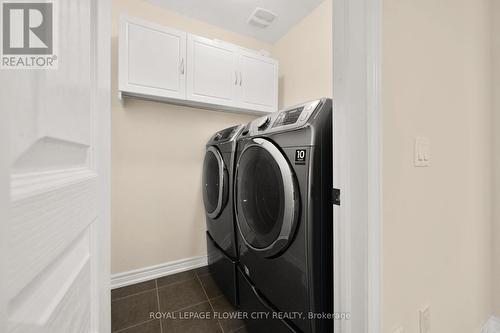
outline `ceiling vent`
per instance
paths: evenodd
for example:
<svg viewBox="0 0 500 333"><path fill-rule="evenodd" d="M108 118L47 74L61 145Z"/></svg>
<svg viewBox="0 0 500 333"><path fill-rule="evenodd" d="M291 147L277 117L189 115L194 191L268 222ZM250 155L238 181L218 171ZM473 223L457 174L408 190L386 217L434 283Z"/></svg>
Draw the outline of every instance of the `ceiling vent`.
<svg viewBox="0 0 500 333"><path fill-rule="evenodd" d="M248 24L261 28L266 28L271 25L271 24L277 17L277 15L270 11L259 7L257 7L249 17L248 20Z"/></svg>

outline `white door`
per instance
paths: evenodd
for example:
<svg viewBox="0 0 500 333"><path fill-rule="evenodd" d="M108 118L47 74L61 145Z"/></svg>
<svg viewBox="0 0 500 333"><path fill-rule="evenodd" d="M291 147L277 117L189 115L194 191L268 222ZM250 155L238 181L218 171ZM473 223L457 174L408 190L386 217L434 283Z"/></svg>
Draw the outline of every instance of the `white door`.
<svg viewBox="0 0 500 333"><path fill-rule="evenodd" d="M239 95L240 107L247 109L272 112L277 111L278 103L278 62L271 58L247 51L241 49L239 59L239 63L240 79L239 84L240 88Z"/></svg>
<svg viewBox="0 0 500 333"><path fill-rule="evenodd" d="M0 183L8 178L7 218L2 221L1 240L2 244L0 318L0 332L47 333L110 332L109 262L109 167L110 103L109 95L110 75L110 2L101 0L66 0L57 2L55 33L59 38L58 70L0 70L0 120L3 124L1 155L6 164L0 163Z"/></svg>
<svg viewBox="0 0 500 333"><path fill-rule="evenodd" d="M192 35L188 35L187 56L188 61L187 72L187 99L198 102L215 104L227 106L235 106L236 102L236 90L239 80L238 74L236 69L237 63L237 49L235 46L222 42Z"/></svg>
<svg viewBox="0 0 500 333"><path fill-rule="evenodd" d="M119 45L120 49L119 70L119 87L121 91L142 95L151 95L159 97L185 99L186 33L131 17L122 16L120 24L120 36Z"/></svg>

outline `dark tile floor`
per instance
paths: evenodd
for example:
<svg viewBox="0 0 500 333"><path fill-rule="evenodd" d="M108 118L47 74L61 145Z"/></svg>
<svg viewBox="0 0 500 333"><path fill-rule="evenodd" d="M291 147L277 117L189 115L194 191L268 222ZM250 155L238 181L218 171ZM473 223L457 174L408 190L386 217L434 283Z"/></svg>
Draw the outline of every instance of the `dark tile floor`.
<svg viewBox="0 0 500 333"><path fill-rule="evenodd" d="M112 331L123 333L168 333L172 332L187 333L227 333L231 332L238 333L246 332L243 321L236 319L220 319L214 318L213 313L226 313L236 311L217 287L206 267L196 269L113 290L111 294L112 304ZM208 312L209 319L200 319L207 314ZM186 318L186 315L193 316L198 318ZM156 314L159 318L151 317L151 314Z"/></svg>

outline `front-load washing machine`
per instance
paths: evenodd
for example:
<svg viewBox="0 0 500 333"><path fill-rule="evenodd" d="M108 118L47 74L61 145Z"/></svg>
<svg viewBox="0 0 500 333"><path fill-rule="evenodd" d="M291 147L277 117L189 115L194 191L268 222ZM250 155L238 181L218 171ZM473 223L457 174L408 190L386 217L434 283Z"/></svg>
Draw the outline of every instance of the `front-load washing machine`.
<svg viewBox="0 0 500 333"><path fill-rule="evenodd" d="M207 230L206 234L209 270L214 280L233 305L237 306L237 276L236 268L238 257L235 234L235 223L232 194L233 190L234 160L236 143L235 139L241 131L242 126L235 126L220 131L213 135L207 143L203 167L202 184L203 198L205 209Z"/></svg>
<svg viewBox="0 0 500 333"><path fill-rule="evenodd" d="M245 277L240 279L241 299L241 310L250 310L245 304L261 304L261 308L270 310L277 319L275 332L305 332L324 333L333 331L333 321L329 319L333 313L333 269L332 132L332 100L325 98L293 107L250 122L242 131L238 139L234 192L240 261L239 273ZM249 323L251 332L266 332L264 321L254 320Z"/></svg>

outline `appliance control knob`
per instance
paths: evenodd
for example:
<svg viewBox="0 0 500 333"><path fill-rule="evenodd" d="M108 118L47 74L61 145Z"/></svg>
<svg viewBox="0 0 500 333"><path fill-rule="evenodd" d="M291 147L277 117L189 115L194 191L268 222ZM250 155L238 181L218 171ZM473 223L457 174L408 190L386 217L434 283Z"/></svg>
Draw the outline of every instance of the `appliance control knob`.
<svg viewBox="0 0 500 333"><path fill-rule="evenodd" d="M263 119L258 123L257 122L257 127L259 130L263 130L269 126L271 119L269 116Z"/></svg>

